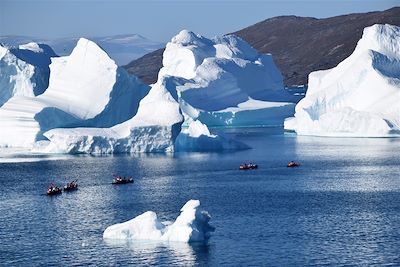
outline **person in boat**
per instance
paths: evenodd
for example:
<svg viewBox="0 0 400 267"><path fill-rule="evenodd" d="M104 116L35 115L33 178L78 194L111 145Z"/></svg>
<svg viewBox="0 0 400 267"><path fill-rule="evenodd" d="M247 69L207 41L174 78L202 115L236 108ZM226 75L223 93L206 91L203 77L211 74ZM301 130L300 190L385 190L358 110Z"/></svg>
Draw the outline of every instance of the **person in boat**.
<svg viewBox="0 0 400 267"><path fill-rule="evenodd" d="M290 167L294 167L299 166L299 164L293 161L290 161L287 166Z"/></svg>

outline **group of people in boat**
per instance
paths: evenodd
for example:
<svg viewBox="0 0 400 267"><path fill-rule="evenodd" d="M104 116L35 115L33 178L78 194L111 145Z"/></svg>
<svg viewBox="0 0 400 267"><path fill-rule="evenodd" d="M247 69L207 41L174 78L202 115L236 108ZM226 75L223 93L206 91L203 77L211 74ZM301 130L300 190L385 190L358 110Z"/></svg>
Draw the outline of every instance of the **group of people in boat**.
<svg viewBox="0 0 400 267"><path fill-rule="evenodd" d="M290 161L287 165L287 167L296 167L300 166L300 164L296 162L292 161Z"/></svg>
<svg viewBox="0 0 400 267"><path fill-rule="evenodd" d="M256 169L258 168L258 165L257 164L249 163L244 163L239 166L240 171L241 170L245 170ZM300 164L296 162L292 161L290 161L287 165L287 167L296 167L300 166Z"/></svg>
<svg viewBox="0 0 400 267"><path fill-rule="evenodd" d="M132 177L115 176L114 174L114 180L113 178L112 184L120 184L133 183L134 181Z"/></svg>
<svg viewBox="0 0 400 267"><path fill-rule="evenodd" d="M54 184L55 183L51 183L48 188L47 191L47 195L53 195L62 193L62 189Z"/></svg>
<svg viewBox="0 0 400 267"><path fill-rule="evenodd" d="M258 167L258 165L257 164L249 163L243 163L245 164L241 164L239 167L240 171L241 170L257 169Z"/></svg>
<svg viewBox="0 0 400 267"><path fill-rule="evenodd" d="M64 187L64 191L72 191L77 189L78 187L77 180L75 180L69 183L65 186Z"/></svg>
<svg viewBox="0 0 400 267"><path fill-rule="evenodd" d="M53 183L51 183L48 188L47 191L47 195L52 195L61 194L63 190L61 189L63 188L59 187ZM66 186L64 186L64 191L72 191L78 189L78 187L77 180L75 180L69 183L68 182Z"/></svg>

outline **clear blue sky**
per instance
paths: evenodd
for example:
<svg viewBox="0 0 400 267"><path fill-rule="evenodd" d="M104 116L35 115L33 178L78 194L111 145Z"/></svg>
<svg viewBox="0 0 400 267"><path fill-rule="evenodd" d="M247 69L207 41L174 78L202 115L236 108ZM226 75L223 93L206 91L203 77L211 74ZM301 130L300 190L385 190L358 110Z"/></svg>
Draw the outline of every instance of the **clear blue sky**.
<svg viewBox="0 0 400 267"><path fill-rule="evenodd" d="M235 31L268 18L281 15L288 15L309 16L321 18L350 13L383 10L396 6L400 6L400 0L302 0L298 1L290 0L268 0L262 1L246 0L178 0L170 1L166 0L128 1L119 0L111 1L88 0L84 1L70 0L0 0L0 35L23 35L42 38L73 37L87 36L85 37L133 33L138 33L152 40L165 42L182 29L188 29L209 37Z"/></svg>

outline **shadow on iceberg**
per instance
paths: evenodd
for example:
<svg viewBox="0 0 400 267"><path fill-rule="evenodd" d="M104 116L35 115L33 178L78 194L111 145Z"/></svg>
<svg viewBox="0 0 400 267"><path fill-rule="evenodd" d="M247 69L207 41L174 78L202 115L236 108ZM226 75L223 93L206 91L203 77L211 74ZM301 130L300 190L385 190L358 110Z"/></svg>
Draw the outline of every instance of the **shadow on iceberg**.
<svg viewBox="0 0 400 267"><path fill-rule="evenodd" d="M39 95L45 92L49 84L50 70L51 58L59 56L53 51L51 47L45 44L29 43L25 45L20 45L19 48L11 48L10 51L12 53L18 58L23 61L33 66L34 66L34 72L31 78L34 85L33 92L35 96Z"/></svg>
<svg viewBox="0 0 400 267"><path fill-rule="evenodd" d="M175 152L207 152L226 151L241 150L250 149L250 147L243 143L229 138L221 134L217 135L211 134L207 126L203 124L198 120L189 123L189 127L185 129L182 129L175 142Z"/></svg>

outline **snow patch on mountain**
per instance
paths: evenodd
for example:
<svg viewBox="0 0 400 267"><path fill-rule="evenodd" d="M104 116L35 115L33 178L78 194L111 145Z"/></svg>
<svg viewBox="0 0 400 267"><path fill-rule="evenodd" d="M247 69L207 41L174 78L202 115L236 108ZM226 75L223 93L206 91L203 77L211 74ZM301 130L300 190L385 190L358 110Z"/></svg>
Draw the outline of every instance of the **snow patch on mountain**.
<svg viewBox="0 0 400 267"><path fill-rule="evenodd" d="M96 43L105 50L114 61L120 66L128 64L131 61L151 52L163 47L163 43L150 40L138 34L122 34L124 35L119 35L99 37L86 37ZM61 56L69 56L76 46L80 38L71 37L52 39L43 39L24 36L0 36L0 42L8 45L17 47L30 42L44 43L52 47L57 54Z"/></svg>

